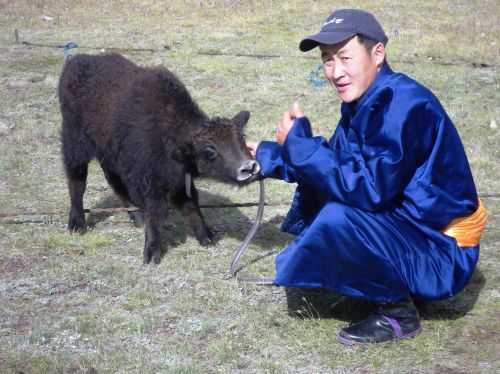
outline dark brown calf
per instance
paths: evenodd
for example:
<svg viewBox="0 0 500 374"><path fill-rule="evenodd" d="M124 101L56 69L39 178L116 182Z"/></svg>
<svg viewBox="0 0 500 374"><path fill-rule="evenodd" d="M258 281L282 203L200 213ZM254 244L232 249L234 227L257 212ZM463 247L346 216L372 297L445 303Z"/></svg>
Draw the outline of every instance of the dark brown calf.
<svg viewBox="0 0 500 374"><path fill-rule="evenodd" d="M250 116L250 112L242 111L232 119L218 118L208 118L195 103L182 83L169 71L163 67L149 68L139 67L120 55L110 54L101 56L77 55L71 58L64 67L59 84L59 97L63 123L61 136L63 159L68 182L71 205L68 226L69 231L84 231L85 221L83 206L83 196L86 186L88 163L95 157L100 164L108 182L126 205L132 204L143 209L145 222L144 263L154 262L159 263L161 259L160 226L167 217L169 201L180 208L191 226L198 241L203 245L207 245L213 237L205 223L198 204L198 194L191 178L203 176L230 183L245 184L255 180L259 172L259 166L249 153L245 145L243 129Z"/></svg>

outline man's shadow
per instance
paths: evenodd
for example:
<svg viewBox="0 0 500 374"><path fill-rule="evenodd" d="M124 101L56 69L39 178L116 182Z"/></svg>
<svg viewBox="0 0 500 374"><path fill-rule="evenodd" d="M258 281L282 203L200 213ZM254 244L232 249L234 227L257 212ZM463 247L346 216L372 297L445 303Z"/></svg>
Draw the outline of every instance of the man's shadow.
<svg viewBox="0 0 500 374"><path fill-rule="evenodd" d="M377 308L376 304L363 299L348 298L322 289L311 289L287 288L286 293L288 312L290 315L300 318L335 318L343 321L356 322L364 319ZM463 291L451 298L438 301L428 301L414 300L416 306L422 319L427 320L454 320L462 317L472 310L485 284L485 278L480 268L477 267L470 281Z"/></svg>
<svg viewBox="0 0 500 374"><path fill-rule="evenodd" d="M472 310L480 294L486 283L486 279L479 266L475 270L475 271L469 282L463 291L451 298L444 300L428 302L422 301L416 301L415 303L423 319L434 320L454 320L462 317Z"/></svg>

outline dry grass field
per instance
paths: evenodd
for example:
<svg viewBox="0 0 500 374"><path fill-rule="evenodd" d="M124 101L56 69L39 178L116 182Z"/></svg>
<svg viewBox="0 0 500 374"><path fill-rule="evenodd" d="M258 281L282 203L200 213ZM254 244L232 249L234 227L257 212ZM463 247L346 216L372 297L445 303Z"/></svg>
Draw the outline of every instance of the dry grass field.
<svg viewBox="0 0 500 374"><path fill-rule="evenodd" d="M500 373L500 199L500 159L500 3L496 0L456 0L404 2L380 1L171 0L167 1L0 0L0 216L0 373L364 373ZM204 111L211 115L228 116L245 109L253 113L247 128L248 139L271 139L279 116L298 97L316 132L329 137L339 119L339 101L318 75L319 54L298 52L299 39L315 30L332 7L361 7L375 12L389 36L388 59L394 70L405 72L431 88L443 103L462 136L480 194L491 215L483 240L479 268L465 291L453 299L422 305L423 331L417 338L400 343L350 349L336 343L336 333L354 316L362 314L368 306L351 300L333 313L329 307L336 295L239 284L226 276L231 256L249 230L257 208L204 209L208 221L217 233L216 245L202 249L174 212L164 231L174 239L160 266L142 266L143 229L134 227L125 213L88 215L91 227L85 235L69 235L65 229L69 201L60 153L60 117L56 88L63 61L63 44L75 42L78 54L117 50L141 65L164 65L180 77ZM274 255L292 238L278 231L295 186L266 180L267 203L262 226L242 262L249 273L272 275ZM203 204L257 202L258 190L255 184L240 190L201 179L198 184ZM91 165L85 204L88 209L118 205L97 164Z"/></svg>

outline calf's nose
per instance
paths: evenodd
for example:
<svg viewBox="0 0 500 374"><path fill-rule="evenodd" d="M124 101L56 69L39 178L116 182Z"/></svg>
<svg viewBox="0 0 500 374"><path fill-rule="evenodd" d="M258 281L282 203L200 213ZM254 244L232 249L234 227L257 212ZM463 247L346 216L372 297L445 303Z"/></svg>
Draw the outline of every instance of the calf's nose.
<svg viewBox="0 0 500 374"><path fill-rule="evenodd" d="M237 180L241 182L246 180L252 177L257 175L260 171L260 167L259 163L255 160L245 160L240 167L237 172Z"/></svg>

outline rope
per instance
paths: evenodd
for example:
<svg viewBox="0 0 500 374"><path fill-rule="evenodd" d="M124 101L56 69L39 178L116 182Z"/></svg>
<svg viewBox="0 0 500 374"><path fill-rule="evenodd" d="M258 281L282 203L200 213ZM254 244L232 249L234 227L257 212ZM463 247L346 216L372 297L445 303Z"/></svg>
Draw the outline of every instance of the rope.
<svg viewBox="0 0 500 374"><path fill-rule="evenodd" d="M265 202L265 197L264 184L263 179L260 179L259 182L260 191L259 196L259 206L256 218L249 232L240 246L235 252L232 260L230 266L229 272L231 277L235 277L239 282L256 284L259 285L272 285L274 279L270 277L259 277L242 275L238 276L237 274L242 268L237 268L241 257L248 247L256 232L259 226L262 219Z"/></svg>
<svg viewBox="0 0 500 374"><path fill-rule="evenodd" d="M67 213L67 210L52 210L50 211L18 211L0 213L0 219L11 219L19 217L32 216L45 216L62 215ZM139 211L142 209L135 207L116 207L112 208L89 208L83 209L85 213L95 214L104 213L129 212ZM199 204L200 208L212 209L233 208L241 208L259 206L260 202L248 202L246 203L214 204ZM500 199L500 194L496 193L479 194L480 199ZM289 206L290 202L266 203L265 201L264 206L273 206L277 207L282 206Z"/></svg>
<svg viewBox="0 0 500 374"><path fill-rule="evenodd" d="M0 219L11 219L19 217L32 216L47 216L62 215L67 213L67 210L54 210L50 211L38 211L14 212L0 213ZM90 208L92 209L85 208L84 213L95 214L106 213L129 212L141 211L141 209L136 207L116 207L112 208ZM241 208L258 206L259 202L249 202L247 203L216 204L199 204L200 208L214 209L233 208ZM289 205L289 203L265 203L265 206L284 206Z"/></svg>
<svg viewBox="0 0 500 374"><path fill-rule="evenodd" d="M152 53L160 51L149 48L138 48L116 47L92 46L79 46L75 43L71 42L63 45L59 44L37 43L33 43L28 41L22 41L21 44L32 47L54 48L61 49L66 49L67 45L72 43L77 46L71 48L75 48L77 47L82 49L95 50L119 51L126 52L148 52Z"/></svg>
<svg viewBox="0 0 500 374"><path fill-rule="evenodd" d="M397 63L401 63L416 64L423 61L426 63L448 66L469 66L473 68L495 68L500 67L500 65L488 63L462 60L460 61L447 61L441 60L439 56L426 56L426 59L408 59L392 60ZM283 58L291 58L295 59L299 58L306 59L312 59L317 60L317 56L305 55L294 55L264 54L242 53L237 52L232 53L213 50L211 51L199 51L195 53L199 55L231 57L242 57L260 59ZM145 52L152 53L163 52L166 50L172 51L170 46L166 45L161 49L147 48L116 47L108 46L77 46L82 49L93 50L101 50L121 52ZM21 44L32 47L53 48L60 48L64 49L66 45L42 43L35 43L27 41L22 41ZM15 35L16 41L19 41L19 35L17 30L15 30Z"/></svg>

